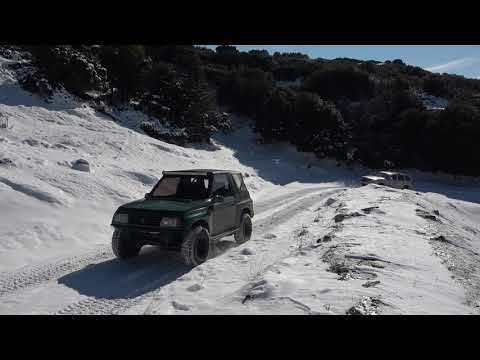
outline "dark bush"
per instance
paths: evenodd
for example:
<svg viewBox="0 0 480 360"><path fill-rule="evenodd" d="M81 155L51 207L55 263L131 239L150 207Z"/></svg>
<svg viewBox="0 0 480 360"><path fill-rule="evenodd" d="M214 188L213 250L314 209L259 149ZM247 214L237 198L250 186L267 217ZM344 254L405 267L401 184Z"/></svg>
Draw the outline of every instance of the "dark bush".
<svg viewBox="0 0 480 360"><path fill-rule="evenodd" d="M47 79L53 88L57 88L63 87L70 92L83 98L88 98L87 92L94 90L99 91L104 91L107 86L106 80L107 76L107 70L99 62L96 58L88 53L88 48L75 49L71 46L55 46L51 47L41 46L33 46L27 48L33 56L35 66L38 68L38 75L33 75L33 79L27 80L24 84L28 89L33 90L32 85L36 82L34 78L38 79L43 78Z"/></svg>
<svg viewBox="0 0 480 360"><path fill-rule="evenodd" d="M424 79L423 88L424 91L429 94L436 96L443 96L448 95L448 85L445 81L438 77L434 75L430 75Z"/></svg>
<svg viewBox="0 0 480 360"><path fill-rule="evenodd" d="M351 100L359 100L371 98L374 94L375 87L373 82L367 73L359 70L352 66L338 66L332 65L315 72L308 77L305 82L305 89L309 91L317 93L321 97L325 99L336 100L343 98Z"/></svg>
<svg viewBox="0 0 480 360"><path fill-rule="evenodd" d="M231 74L227 80L223 82L219 89L219 104L230 107L232 111L244 115L255 117L260 111L262 106L273 87L273 82L269 74L259 69L253 69L245 68Z"/></svg>
<svg viewBox="0 0 480 360"><path fill-rule="evenodd" d="M275 140L291 140L291 136L288 132L289 128L294 122L296 93L291 90L275 88L267 98L256 118L255 124L255 128L263 137L266 141Z"/></svg>
<svg viewBox="0 0 480 360"><path fill-rule="evenodd" d="M142 79L143 78L142 69L145 64L146 56L145 47L138 45L131 45L127 46L103 46L99 56L102 63L108 70L107 74L110 82L111 87L117 89L119 101L126 101L137 93L141 89Z"/></svg>

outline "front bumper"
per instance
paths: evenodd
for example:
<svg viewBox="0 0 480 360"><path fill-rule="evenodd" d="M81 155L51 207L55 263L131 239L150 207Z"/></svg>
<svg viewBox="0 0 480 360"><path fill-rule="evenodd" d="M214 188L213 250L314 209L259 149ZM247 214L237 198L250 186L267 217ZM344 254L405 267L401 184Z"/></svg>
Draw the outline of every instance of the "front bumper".
<svg viewBox="0 0 480 360"><path fill-rule="evenodd" d="M128 234L130 241L134 241L141 245L153 245L172 250L179 250L184 237L183 229L179 228L163 228L151 226L144 226L128 224L122 224L112 223L112 226L116 229L124 231Z"/></svg>

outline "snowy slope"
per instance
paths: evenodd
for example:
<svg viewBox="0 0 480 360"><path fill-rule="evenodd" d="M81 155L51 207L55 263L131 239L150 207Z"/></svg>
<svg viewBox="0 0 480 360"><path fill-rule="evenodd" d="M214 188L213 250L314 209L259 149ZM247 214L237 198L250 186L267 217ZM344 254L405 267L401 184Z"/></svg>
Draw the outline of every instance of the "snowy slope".
<svg viewBox="0 0 480 360"><path fill-rule="evenodd" d="M127 313L166 314L377 314L475 314L480 306L479 263L480 206L449 199L443 196L430 194L425 195L406 190L396 190L372 185L365 187L320 194L295 218L275 227L275 237L261 229L257 231L253 241L211 261L165 285L130 309ZM418 215L417 208L428 212L439 211L439 221L428 220ZM448 240L439 242L433 239L443 233ZM467 205L470 216L463 218L462 213Z"/></svg>

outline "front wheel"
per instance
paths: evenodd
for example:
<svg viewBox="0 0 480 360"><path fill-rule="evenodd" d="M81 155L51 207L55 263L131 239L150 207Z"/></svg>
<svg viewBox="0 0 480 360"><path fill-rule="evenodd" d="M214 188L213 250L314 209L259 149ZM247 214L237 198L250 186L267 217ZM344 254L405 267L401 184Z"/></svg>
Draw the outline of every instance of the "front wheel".
<svg viewBox="0 0 480 360"><path fill-rule="evenodd" d="M135 257L139 254L141 248L130 236L126 231L122 230L116 229L112 236L112 249L115 256L120 259L124 260Z"/></svg>
<svg viewBox="0 0 480 360"><path fill-rule="evenodd" d="M242 216L242 217L239 230L235 233L234 237L237 244L242 244L250 240L253 228L251 218L249 214L245 212Z"/></svg>
<svg viewBox="0 0 480 360"><path fill-rule="evenodd" d="M210 238L209 233L207 229L201 226L198 226L193 229L190 232L186 237L181 247L181 256L184 264L190 267L194 267L200 265L208 259L210 248Z"/></svg>

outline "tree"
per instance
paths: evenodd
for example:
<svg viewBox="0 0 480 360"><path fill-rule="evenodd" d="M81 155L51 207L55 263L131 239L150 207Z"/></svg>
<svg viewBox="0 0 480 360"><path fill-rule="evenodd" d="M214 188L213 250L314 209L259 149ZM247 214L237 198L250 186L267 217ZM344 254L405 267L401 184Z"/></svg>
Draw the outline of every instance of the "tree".
<svg viewBox="0 0 480 360"><path fill-rule="evenodd" d="M274 86L270 75L262 70L258 69L243 68L231 74L229 78L223 82L219 89L219 104L230 106L234 112L244 115L255 117L259 112L268 95Z"/></svg>
<svg viewBox="0 0 480 360"><path fill-rule="evenodd" d="M225 45L221 45L215 48L216 54L215 58L217 63L222 64L230 68L233 67L238 66L240 62L240 53L235 46Z"/></svg>
<svg viewBox="0 0 480 360"><path fill-rule="evenodd" d="M373 96L375 87L368 74L355 68L354 66L346 65L330 65L311 74L305 81L305 89L309 91L317 93L321 98L332 100L337 100L341 98L347 98L351 100L369 99Z"/></svg>
<svg viewBox="0 0 480 360"><path fill-rule="evenodd" d="M333 103L327 101L323 101L318 95L306 92L301 92L296 96L293 115L296 121L291 123L287 130L291 135L292 142L298 146L299 150L304 151L314 151L319 157L330 156L336 156L340 155L343 145L342 140L344 137L346 128L341 115Z"/></svg>
<svg viewBox="0 0 480 360"><path fill-rule="evenodd" d="M100 56L101 62L108 70L108 75L112 88L116 88L118 91L118 96L121 101L126 101L140 88L142 81L142 75L141 70L145 60L145 47L138 45L131 45L127 46L107 46L103 47Z"/></svg>
<svg viewBox="0 0 480 360"><path fill-rule="evenodd" d="M260 133L264 139L268 141L273 140L290 140L291 137L287 130L291 123L295 121L294 116L295 94L292 90L288 89L275 88L267 98L256 118L255 125L256 131Z"/></svg>

